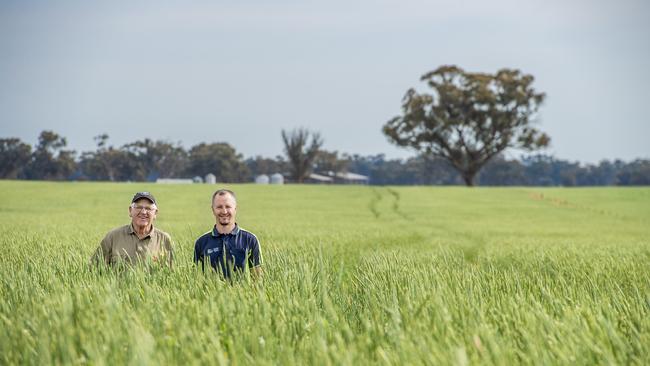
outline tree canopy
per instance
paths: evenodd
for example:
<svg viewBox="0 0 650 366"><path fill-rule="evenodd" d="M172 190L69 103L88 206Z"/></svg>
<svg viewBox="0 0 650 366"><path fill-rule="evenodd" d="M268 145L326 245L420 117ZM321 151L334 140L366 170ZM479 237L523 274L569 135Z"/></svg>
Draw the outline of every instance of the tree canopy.
<svg viewBox="0 0 650 366"><path fill-rule="evenodd" d="M82 175L85 179L116 181L140 181L145 179L146 175L140 164L140 161L134 153L124 148L120 149L116 149L112 146L108 146L109 135L105 134L101 134L94 138L97 144L97 151L82 152L79 164Z"/></svg>
<svg viewBox="0 0 650 366"><path fill-rule="evenodd" d="M532 127L537 112L545 97L544 93L538 93L532 86L534 78L517 70L505 69L499 70L496 74L474 73L467 72L456 66L443 66L422 76L421 79L432 89L432 93L421 93L412 88L407 91L402 102L402 115L394 117L385 124L383 130L390 141L400 146L409 147L421 152L442 158L450 162L459 172L468 186L474 185L474 177L489 160L508 148L515 148L531 151L548 145L550 140L549 136Z"/></svg>
<svg viewBox="0 0 650 366"><path fill-rule="evenodd" d="M30 162L31 154L31 146L23 142L17 138L2 138L0 141L0 178L10 179L14 179L18 178L22 168Z"/></svg>
<svg viewBox="0 0 650 366"><path fill-rule="evenodd" d="M154 181L156 171L164 177L178 174L182 179L214 172L220 182L251 182L259 174L283 173L290 170L290 166L281 155L273 159L260 156L242 161L242 155L227 143L200 143L188 151L163 141L140 140L117 147L109 146L107 134L94 137L97 144L96 150L83 152L78 161L72 160L73 151L60 152L65 147L64 139L51 131L43 131L35 150L29 145L16 138L0 138L0 178L11 179L142 181ZM529 155L520 159L507 160L502 153L491 159L478 173L477 180L481 185L575 186L630 185L650 185L650 159L639 159L628 162L604 160L597 164L584 164L559 159L543 154ZM456 168L446 159L424 152L407 159L389 159L383 154L363 156L357 154L351 155L320 149L315 160L309 166L319 172L331 172L348 171L368 176L370 185L455 185L463 183L463 179ZM180 174L178 158L188 157Z"/></svg>
<svg viewBox="0 0 650 366"><path fill-rule="evenodd" d="M204 176L209 173L214 174L218 182L241 182L248 178L250 174L241 154L237 153L235 149L228 143L201 143L191 148L189 152L189 161L186 173L191 176Z"/></svg>
<svg viewBox="0 0 650 366"><path fill-rule="evenodd" d="M67 141L65 137L61 137L55 132L46 130L41 132L39 136L39 142L31 156L31 159L25 170L25 174L28 179L38 179L61 180L67 179L74 171L76 167L76 163L74 159L75 152L71 150L63 150L67 145Z"/></svg>
<svg viewBox="0 0 650 366"><path fill-rule="evenodd" d="M323 143L323 141L319 133L311 132L303 127L289 132L282 130L282 136L291 172L291 179L297 183L302 183L308 177L311 172L313 165Z"/></svg>
<svg viewBox="0 0 650 366"><path fill-rule="evenodd" d="M124 148L135 156L140 168L147 180L154 180L159 177L167 177L176 178L182 176L188 159L187 153L178 143L176 146L168 142L162 141L153 141L147 138L141 141L137 141L125 145Z"/></svg>

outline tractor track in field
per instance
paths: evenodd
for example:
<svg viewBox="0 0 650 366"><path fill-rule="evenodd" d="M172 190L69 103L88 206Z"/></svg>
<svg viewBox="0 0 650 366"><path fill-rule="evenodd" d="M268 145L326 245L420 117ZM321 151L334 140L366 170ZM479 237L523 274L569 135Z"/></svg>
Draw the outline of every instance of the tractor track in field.
<svg viewBox="0 0 650 366"><path fill-rule="evenodd" d="M378 203L382 200L382 196L380 192L375 188L373 186L372 191L372 196L368 206L370 208L369 209L376 219L380 218L380 213L377 207Z"/></svg>
<svg viewBox="0 0 650 366"><path fill-rule="evenodd" d="M411 219L406 213L401 210L400 209L400 200L401 198L399 192L390 188L387 188L388 193L393 197L392 209L395 214L401 217L406 220L411 220Z"/></svg>
<svg viewBox="0 0 650 366"><path fill-rule="evenodd" d="M381 218L381 213L378 207L379 204L386 195L381 192L385 190L392 201L391 205L390 203L391 210L394 214L406 220L411 220L411 218L404 212L400 209L400 202L401 198L399 192L390 188L379 189L373 187L372 192L372 196L368 205L369 209L376 219Z"/></svg>

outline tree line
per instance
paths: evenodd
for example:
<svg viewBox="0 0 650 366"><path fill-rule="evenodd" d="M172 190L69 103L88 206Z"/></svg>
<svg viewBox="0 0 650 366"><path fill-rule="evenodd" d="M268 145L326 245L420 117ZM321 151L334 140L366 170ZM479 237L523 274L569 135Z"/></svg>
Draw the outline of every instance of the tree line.
<svg viewBox="0 0 650 366"><path fill-rule="evenodd" d="M251 182L260 174L283 173L290 181L300 182L312 172L353 172L368 176L370 185L465 185L464 176L446 159L425 154L406 159L387 159L383 154L364 156L322 149L323 138L302 128L290 132L282 131L285 153L272 158L259 156L245 158L230 144L223 142L197 144L188 149L166 141L145 139L139 140L116 147L109 145L109 136L105 134L96 137L96 150L79 153L67 149L67 139L52 131L42 131L35 147L15 138L0 138L0 179L118 181L153 181L159 178L183 178L215 174L217 181L230 183ZM476 180L479 185L496 186L510 185L559 186L639 185L650 185L650 160L637 159L629 162L604 160L597 164L581 164L555 158L547 155L538 154L519 159L506 159L500 154L489 161L478 174Z"/></svg>
<svg viewBox="0 0 650 366"><path fill-rule="evenodd" d="M182 146L163 141L140 140L115 148L108 145L108 134L96 136L97 149L76 156L74 151L66 150L66 139L51 131L42 131L35 149L16 138L0 139L0 177L24 179L61 179L127 181L151 181L161 177L168 178L202 176L212 172L220 182L249 182L258 174L283 173L291 182L302 183L314 172L344 172L348 170L368 176L371 184L408 184L523 185L650 185L649 160L636 160L628 163L603 161L597 165L582 165L539 154L531 155L520 160L504 159L505 150L512 148L532 153L549 145L551 137L534 127L538 111L547 96L533 87L534 76L512 69L502 69L493 74L468 72L454 65L444 65L420 77L429 91L408 89L402 101L402 113L385 123L382 130L391 143L417 151L418 156L405 160L386 160L383 155L369 156L347 155L322 149L323 141L320 134L303 129L281 132L285 156L244 158L228 143L202 143L185 150Z"/></svg>

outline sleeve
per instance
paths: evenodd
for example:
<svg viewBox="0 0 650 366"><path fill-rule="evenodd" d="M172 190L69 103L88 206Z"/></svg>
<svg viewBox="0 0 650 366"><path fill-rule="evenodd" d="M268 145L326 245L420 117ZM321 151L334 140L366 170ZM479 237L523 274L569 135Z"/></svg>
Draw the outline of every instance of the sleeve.
<svg viewBox="0 0 650 366"><path fill-rule="evenodd" d="M251 247L251 251L250 255L248 259L249 263L249 267L252 268L260 266L262 263L262 256L261 251L260 244L257 238L253 236L253 242Z"/></svg>
<svg viewBox="0 0 650 366"><path fill-rule="evenodd" d="M111 240L107 234L102 240L92 256L90 261L92 265L96 265L102 263L107 265L111 263L111 259L110 255L111 249Z"/></svg>
<svg viewBox="0 0 650 366"><path fill-rule="evenodd" d="M165 244L164 242L165 249L166 253L167 251L168 257L167 263L171 269L174 259L174 252L173 243L170 235L166 233L165 238Z"/></svg>
<svg viewBox="0 0 650 366"><path fill-rule="evenodd" d="M201 267L203 270L203 257L201 247L202 247L201 242L201 238L200 238L195 242L194 255L194 263L197 264L201 261Z"/></svg>

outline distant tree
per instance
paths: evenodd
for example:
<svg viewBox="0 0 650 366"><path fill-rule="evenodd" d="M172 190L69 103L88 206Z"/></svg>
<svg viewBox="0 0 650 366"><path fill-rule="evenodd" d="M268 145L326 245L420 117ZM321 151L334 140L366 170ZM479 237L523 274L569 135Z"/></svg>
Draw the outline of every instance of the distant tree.
<svg viewBox="0 0 650 366"><path fill-rule="evenodd" d="M317 133L313 133L304 128L296 129L289 133L282 129L282 136L286 153L290 167L291 180L297 183L302 183L309 175L313 169L313 165L323 143L321 136Z"/></svg>
<svg viewBox="0 0 650 366"><path fill-rule="evenodd" d="M186 167L188 157L187 153L180 144L174 145L168 142L162 141L153 141L149 139L140 140L124 145L123 149L131 153L138 161L140 168L144 170L144 174L147 180L153 181L160 177L171 178L176 178L182 175Z"/></svg>
<svg viewBox="0 0 650 366"><path fill-rule="evenodd" d="M411 185L416 184L415 179L415 175L413 169L409 170L407 165L400 159L393 159L387 160L382 157L384 156L377 156L380 158L374 160L370 173L371 184L376 185Z"/></svg>
<svg viewBox="0 0 650 366"><path fill-rule="evenodd" d="M614 164L605 161L598 166L582 166L578 163L554 158L555 157L539 154L538 155L523 157L521 163L525 169L525 173L528 185L541 186L558 185L567 186L606 185L612 184L616 179L609 176L613 175L612 169L618 170L622 163L620 161Z"/></svg>
<svg viewBox="0 0 650 366"><path fill-rule="evenodd" d="M611 162L607 160L603 160L597 165L589 168L589 177L587 182L585 182L586 185L599 186L606 186L613 185L617 183L617 174L622 168L625 165L622 161L618 160Z"/></svg>
<svg viewBox="0 0 650 366"><path fill-rule="evenodd" d="M356 173L368 176L370 176L371 171L375 161L379 159L384 159L384 154L373 155L367 156L362 156L358 154L354 154L352 155L346 155L346 159L348 160L348 169ZM372 178L370 182L372 185Z"/></svg>
<svg viewBox="0 0 650 366"><path fill-rule="evenodd" d="M369 184L376 185L390 185L417 184L415 176L420 173L418 165L405 163L399 159L387 160L384 154L371 155L367 156L354 155L346 156L348 169L353 172L364 175L369 176Z"/></svg>
<svg viewBox="0 0 650 366"><path fill-rule="evenodd" d="M480 73L469 73L455 66L443 66L420 77L433 90L432 94L420 93L410 88L404 96L402 106L403 114L392 119L384 125L383 131L391 142L401 146L414 148L415 150L445 159L451 163L461 174L466 185L472 186L476 175L490 159L508 148L517 148L525 150L534 150L548 145L550 138L531 126L534 117L545 96L532 88L533 76L524 74L517 70L502 69L493 75Z"/></svg>
<svg viewBox="0 0 650 366"><path fill-rule="evenodd" d="M399 159L386 159L385 155L381 154L365 156L356 154L352 155L345 155L349 162L348 169L353 172L365 175L369 177L369 184L374 185L450 185L463 184L459 174L447 160L426 154L422 154L405 160Z"/></svg>
<svg viewBox="0 0 650 366"><path fill-rule="evenodd" d="M81 153L79 164L81 171L82 179L99 180L104 180L115 181L115 175L103 158L102 154L106 151L106 145L109 137L106 133L95 136L94 139L97 145L96 151L86 151Z"/></svg>
<svg viewBox="0 0 650 366"><path fill-rule="evenodd" d="M248 180L253 180L257 176L262 174L271 175L277 173L281 174L287 169L286 165L286 161L280 156L278 156L274 159L269 158L265 158L261 156L257 156L254 158L250 158L246 159L245 163L249 170L251 174Z"/></svg>
<svg viewBox="0 0 650 366"><path fill-rule="evenodd" d="M420 184L417 180L421 178L422 168L421 160L411 159L405 162L400 159L394 159L390 160L386 159L384 154L361 156L356 154L347 157L349 171L365 175L369 177L369 184L376 185L395 185Z"/></svg>
<svg viewBox="0 0 650 366"><path fill-rule="evenodd" d="M621 169L621 171L617 174L617 178L620 185L650 185L650 160L638 159L629 163Z"/></svg>
<svg viewBox="0 0 650 366"><path fill-rule="evenodd" d="M529 185L538 186L551 186L560 184L556 176L554 165L555 159L550 156L542 154L537 154L530 156L526 156L522 158L522 164L524 165L527 179Z"/></svg>
<svg viewBox="0 0 650 366"><path fill-rule="evenodd" d="M189 152L189 161L186 173L191 176L204 176L210 173L214 174L219 182L245 182L251 174L243 160L243 156L237 153L235 149L227 143L212 143L210 144L202 143L192 147Z"/></svg>
<svg viewBox="0 0 650 366"><path fill-rule="evenodd" d="M31 157L31 146L23 142L17 138L2 138L0 141L0 178L5 179L15 179L20 177L23 169L29 162Z"/></svg>
<svg viewBox="0 0 650 366"><path fill-rule="evenodd" d="M314 170L318 172L348 172L349 161L346 156L339 156L338 151L334 151L320 150L314 160Z"/></svg>
<svg viewBox="0 0 650 366"><path fill-rule="evenodd" d="M512 186L516 185L520 186L528 184L525 167L518 160L507 160L502 156L496 156L489 162L485 166L480 173L479 178L480 185L495 186Z"/></svg>
<svg viewBox="0 0 650 366"><path fill-rule="evenodd" d="M143 181L146 177L146 173L136 155L126 149L116 149L112 146L108 146L108 134L102 134L94 138L97 144L97 150L82 153L79 164L83 178L92 180L113 181Z"/></svg>
<svg viewBox="0 0 650 366"><path fill-rule="evenodd" d="M579 183L580 167L578 163L573 164L569 163L568 164L560 167L561 172L560 175L561 181L561 185L569 187L573 186L577 186Z"/></svg>
<svg viewBox="0 0 650 366"><path fill-rule="evenodd" d="M68 178L76 169L76 163L74 159L75 152L71 150L63 150L67 145L66 139L51 131L42 131L40 135L38 144L32 154L31 160L25 170L25 175L28 179L59 180Z"/></svg>
<svg viewBox="0 0 650 366"><path fill-rule="evenodd" d="M445 159L427 154L421 154L416 157L407 160L406 164L413 167L415 179L415 184L422 185L452 185L463 184L459 174L455 168Z"/></svg>

